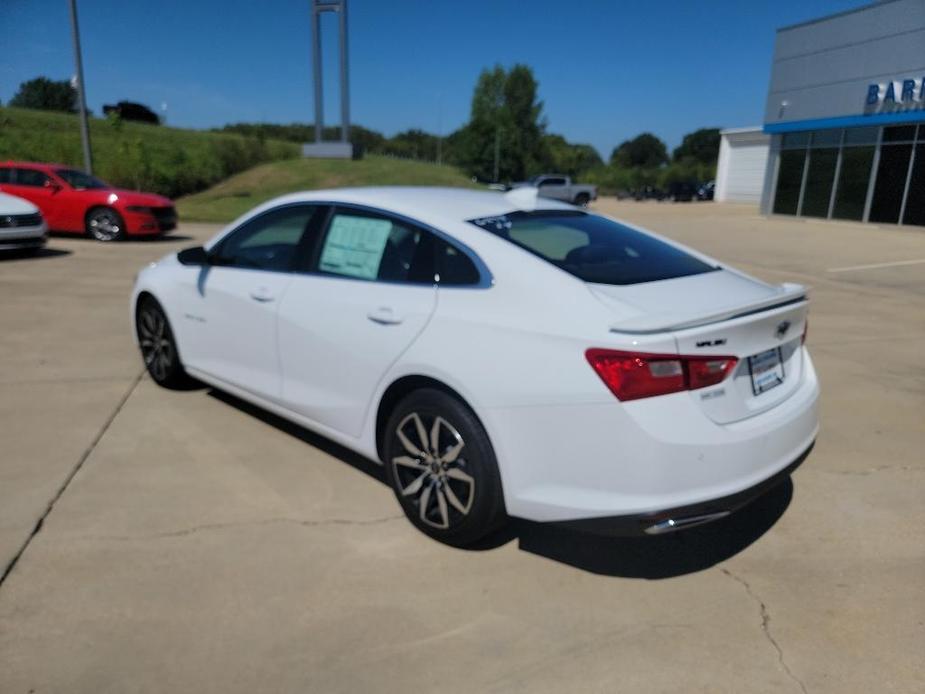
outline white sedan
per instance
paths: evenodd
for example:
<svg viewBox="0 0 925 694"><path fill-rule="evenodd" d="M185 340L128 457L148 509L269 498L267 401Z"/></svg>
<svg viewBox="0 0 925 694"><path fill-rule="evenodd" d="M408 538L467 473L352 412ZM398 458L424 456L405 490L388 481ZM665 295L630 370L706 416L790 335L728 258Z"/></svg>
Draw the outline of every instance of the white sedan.
<svg viewBox="0 0 925 694"><path fill-rule="evenodd" d="M45 222L38 208L27 200L0 192L0 251L15 250L36 251L42 248L46 243L48 230Z"/></svg>
<svg viewBox="0 0 925 694"><path fill-rule="evenodd" d="M474 542L500 525L508 515L614 533L661 533L724 517L770 487L802 461L816 438L818 382L805 342L808 299L803 286L770 285L655 234L536 195L535 188L502 193L430 188L368 188L297 193L272 200L240 218L205 245L168 256L140 272L130 304L137 340L152 379L169 388L191 376L267 409L384 464L387 478L410 521L437 540L460 545Z"/></svg>

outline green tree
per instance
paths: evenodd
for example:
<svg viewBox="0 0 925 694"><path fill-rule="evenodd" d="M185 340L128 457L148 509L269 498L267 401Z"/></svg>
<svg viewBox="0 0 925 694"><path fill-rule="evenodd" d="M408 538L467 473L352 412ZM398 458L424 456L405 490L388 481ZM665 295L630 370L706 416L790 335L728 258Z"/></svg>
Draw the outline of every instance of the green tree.
<svg viewBox="0 0 925 694"><path fill-rule="evenodd" d="M498 180L521 180L547 165L550 159L544 138L546 124L542 115L543 105L538 98L538 85L530 67L517 63L509 71L498 65L481 73L473 94L470 122L447 139L453 151L452 158L480 180L490 180L494 178L495 151L499 153Z"/></svg>
<svg viewBox="0 0 925 694"><path fill-rule="evenodd" d="M379 148L379 152L401 157L430 161L436 161L437 157L438 137L418 129L412 129L399 133L385 141Z"/></svg>
<svg viewBox="0 0 925 694"><path fill-rule="evenodd" d="M544 138L544 146L548 152L550 161L547 168L558 173L562 173L575 178L581 178L590 171L599 167L603 166L603 162L596 149L590 145L569 143L563 136L556 134L546 134Z"/></svg>
<svg viewBox="0 0 925 694"><path fill-rule="evenodd" d="M19 89L10 102L9 106L23 108L58 111L73 113L77 111L77 93L68 80L54 81L44 77L39 77L20 84Z"/></svg>
<svg viewBox="0 0 925 694"><path fill-rule="evenodd" d="M656 136L650 133L643 133L630 140L625 141L615 148L612 153L610 159L610 164L624 168L656 168L669 162L665 143Z"/></svg>
<svg viewBox="0 0 925 694"><path fill-rule="evenodd" d="M720 143L720 130L716 128L702 128L685 135L680 146L673 151L673 160L677 162L687 158L693 159L703 164L713 165L717 162Z"/></svg>

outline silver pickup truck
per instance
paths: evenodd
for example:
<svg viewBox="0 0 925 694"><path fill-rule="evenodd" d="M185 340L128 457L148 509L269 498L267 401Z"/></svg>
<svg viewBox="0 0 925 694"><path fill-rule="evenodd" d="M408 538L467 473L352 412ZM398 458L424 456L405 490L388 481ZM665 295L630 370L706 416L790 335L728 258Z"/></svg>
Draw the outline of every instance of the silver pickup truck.
<svg viewBox="0 0 925 694"><path fill-rule="evenodd" d="M525 187L537 187L540 196L560 200L580 206L585 207L592 201L597 199L597 187L593 185L574 184L570 177L558 174L541 174L528 179L527 181L513 184L512 188Z"/></svg>

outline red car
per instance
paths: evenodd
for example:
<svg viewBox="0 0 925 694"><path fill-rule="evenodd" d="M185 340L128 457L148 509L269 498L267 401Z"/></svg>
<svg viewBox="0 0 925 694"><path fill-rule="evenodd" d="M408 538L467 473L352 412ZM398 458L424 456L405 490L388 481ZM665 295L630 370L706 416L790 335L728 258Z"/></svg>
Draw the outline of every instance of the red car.
<svg viewBox="0 0 925 694"><path fill-rule="evenodd" d="M63 165L0 161L0 191L26 199L37 206L46 220L49 229L58 232L86 234L100 241L122 240L127 236L156 236L175 228L178 219L171 199L158 195L117 189L84 172Z"/></svg>

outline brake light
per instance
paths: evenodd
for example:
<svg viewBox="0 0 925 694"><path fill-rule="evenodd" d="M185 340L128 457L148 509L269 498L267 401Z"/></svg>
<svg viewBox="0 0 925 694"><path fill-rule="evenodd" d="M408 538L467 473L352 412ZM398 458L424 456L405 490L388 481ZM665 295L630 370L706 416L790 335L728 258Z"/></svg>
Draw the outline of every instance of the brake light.
<svg viewBox="0 0 925 694"><path fill-rule="evenodd" d="M634 353L605 349L592 348L586 351L586 358L599 376L619 400L624 401L707 387L722 382L734 368L738 361L736 357L722 356L692 356Z"/></svg>

